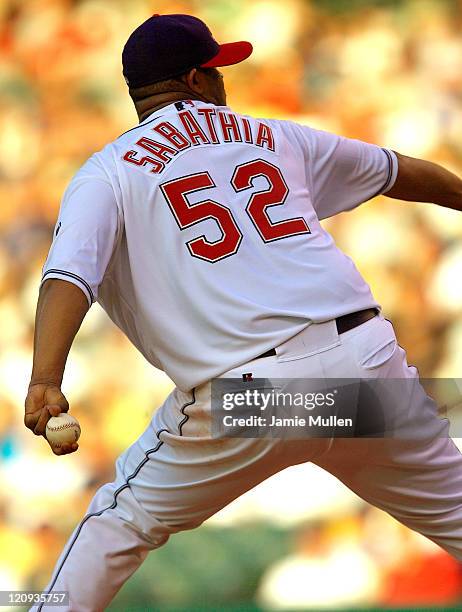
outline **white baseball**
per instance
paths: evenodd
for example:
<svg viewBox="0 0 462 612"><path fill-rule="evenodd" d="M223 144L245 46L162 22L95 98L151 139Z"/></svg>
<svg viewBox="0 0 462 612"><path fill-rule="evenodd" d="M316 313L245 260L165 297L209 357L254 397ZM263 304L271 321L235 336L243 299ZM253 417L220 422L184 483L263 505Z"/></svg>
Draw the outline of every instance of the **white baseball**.
<svg viewBox="0 0 462 612"><path fill-rule="evenodd" d="M63 443L73 443L77 441L81 432L80 426L77 419L67 413L61 413L59 416L50 418L46 426L46 437L53 448L60 448Z"/></svg>

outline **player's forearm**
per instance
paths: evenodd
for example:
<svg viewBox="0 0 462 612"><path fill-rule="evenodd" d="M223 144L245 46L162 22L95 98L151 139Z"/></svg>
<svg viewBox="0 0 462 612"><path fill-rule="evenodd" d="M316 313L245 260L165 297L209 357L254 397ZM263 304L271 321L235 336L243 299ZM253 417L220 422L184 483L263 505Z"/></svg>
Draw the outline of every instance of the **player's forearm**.
<svg viewBox="0 0 462 612"><path fill-rule="evenodd" d="M427 202L462 211L462 180L456 175L437 164L427 161L406 156L397 153L398 161L398 174L395 184L385 195L393 198L418 202Z"/></svg>
<svg viewBox="0 0 462 612"><path fill-rule="evenodd" d="M34 354L31 384L42 382L50 382L60 385L63 377L66 361L71 345L89 307L88 302L83 292L74 284L56 279L50 279L43 284L40 291L36 314L34 342Z"/></svg>

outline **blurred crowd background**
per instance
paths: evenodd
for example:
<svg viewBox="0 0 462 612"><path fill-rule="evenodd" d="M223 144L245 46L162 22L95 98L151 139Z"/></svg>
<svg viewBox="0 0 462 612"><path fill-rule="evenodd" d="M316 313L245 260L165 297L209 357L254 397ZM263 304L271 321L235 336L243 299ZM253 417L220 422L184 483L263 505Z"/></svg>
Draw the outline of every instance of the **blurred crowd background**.
<svg viewBox="0 0 462 612"><path fill-rule="evenodd" d="M207 21L219 41L247 39L254 43L255 54L244 64L224 70L230 105L237 111L264 117L287 118L438 162L462 176L462 2L458 0L284 0L0 0L0 590L43 588L66 538L82 516L96 488L113 477L113 460L142 430L173 385L164 374L147 365L96 305L92 306L70 356L63 387L83 430L79 453L62 459L52 455L46 443L22 428L23 403L30 374L34 311L42 267L49 247L61 197L68 180L90 154L137 123L121 74L120 51L131 30L153 13L192 13ZM343 609L462 605L462 579L457 563L434 545L367 505L321 469L308 465L289 469L244 496L196 531L178 535L150 557L120 593L110 610L182 608L186 610L254 605L269 609ZM382 197L325 223L341 248L354 258L394 326L410 360L425 377L458 377L462 371L462 215L432 206L401 203Z"/></svg>

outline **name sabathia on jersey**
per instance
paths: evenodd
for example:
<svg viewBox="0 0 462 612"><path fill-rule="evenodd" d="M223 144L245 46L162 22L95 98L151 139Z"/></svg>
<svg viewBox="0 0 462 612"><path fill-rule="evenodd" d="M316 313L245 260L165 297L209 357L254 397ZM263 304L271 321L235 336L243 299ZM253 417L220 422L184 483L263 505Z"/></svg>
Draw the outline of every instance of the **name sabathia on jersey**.
<svg viewBox="0 0 462 612"><path fill-rule="evenodd" d="M185 110L178 113L181 128L175 126L168 121L161 121L149 129L161 138L162 142L146 136L141 137L136 141L135 146L140 147L144 152L131 149L124 154L122 158L125 162L141 167L148 167L150 173L160 174L170 162L179 152L194 147L227 143L244 143L267 149L271 151L275 150L274 138L271 128L263 122L253 120L252 122L247 118L228 111L218 110L209 107L197 108L197 114L204 118L205 128L203 129L191 111ZM147 151L149 155L142 154Z"/></svg>

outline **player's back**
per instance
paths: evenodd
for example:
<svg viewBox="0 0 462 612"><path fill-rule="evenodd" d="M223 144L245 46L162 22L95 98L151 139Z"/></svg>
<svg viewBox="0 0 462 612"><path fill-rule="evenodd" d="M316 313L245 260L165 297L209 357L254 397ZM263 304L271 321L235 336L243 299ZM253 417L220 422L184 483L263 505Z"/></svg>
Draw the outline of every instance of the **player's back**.
<svg viewBox="0 0 462 612"><path fill-rule="evenodd" d="M332 179L327 170L342 138L319 146L324 134L290 123L243 117L226 108L189 100L162 108L94 156L89 163L101 165L114 188L122 227L113 255L99 290L98 301L152 364L161 367L185 390L275 347L313 321L322 321L377 304L350 259L336 248L330 236L321 228L315 206L316 196L329 215L337 212L335 203L326 200L324 182ZM378 175L376 188L368 183L364 195L372 196L385 181ZM345 209L360 202L346 200ZM313 172L321 176L316 185Z"/></svg>

